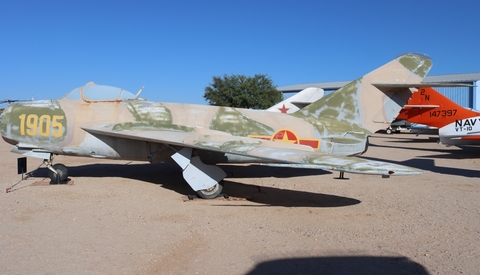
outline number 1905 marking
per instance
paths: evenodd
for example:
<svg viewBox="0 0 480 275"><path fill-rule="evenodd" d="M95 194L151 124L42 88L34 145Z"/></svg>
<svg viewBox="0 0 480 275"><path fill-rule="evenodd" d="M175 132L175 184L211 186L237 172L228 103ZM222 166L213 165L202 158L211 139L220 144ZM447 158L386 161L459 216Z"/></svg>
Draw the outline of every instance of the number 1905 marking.
<svg viewBox="0 0 480 275"><path fill-rule="evenodd" d="M20 120L20 135L24 136L25 134L31 136L36 136L38 132L41 136L47 137L48 136L61 137L63 132L63 126L60 121L64 119L64 116L56 115L51 116L47 114L39 116L35 114L29 114L28 117L25 113L19 116Z"/></svg>

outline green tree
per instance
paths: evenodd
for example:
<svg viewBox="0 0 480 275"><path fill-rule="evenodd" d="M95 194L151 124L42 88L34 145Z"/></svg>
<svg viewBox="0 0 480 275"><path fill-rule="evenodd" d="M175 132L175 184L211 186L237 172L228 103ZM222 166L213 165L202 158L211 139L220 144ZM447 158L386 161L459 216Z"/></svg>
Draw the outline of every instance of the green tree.
<svg viewBox="0 0 480 275"><path fill-rule="evenodd" d="M266 109L283 100L283 96L281 92L277 90L272 81L267 75L261 74L257 74L253 77L249 77L242 75L231 75L233 76L224 75L223 77L213 76L213 83L206 87L204 97L210 105L231 107L255 109Z"/></svg>

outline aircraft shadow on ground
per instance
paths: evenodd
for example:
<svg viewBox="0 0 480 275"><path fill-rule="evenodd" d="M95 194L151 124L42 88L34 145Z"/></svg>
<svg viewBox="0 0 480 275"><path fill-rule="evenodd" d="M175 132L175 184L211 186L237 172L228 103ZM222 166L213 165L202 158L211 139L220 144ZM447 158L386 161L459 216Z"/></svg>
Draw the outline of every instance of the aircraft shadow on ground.
<svg viewBox="0 0 480 275"><path fill-rule="evenodd" d="M313 207L328 208L349 206L358 204L362 201L355 199L346 197L327 194L315 193L304 191L290 190L271 187L249 185L235 182L225 181L225 189L227 194L233 197L237 197L244 198L249 201L261 204L267 206L301 207Z"/></svg>
<svg viewBox="0 0 480 275"><path fill-rule="evenodd" d="M145 164L93 164L67 167L71 178L80 177L116 177L133 179L147 182L158 185L183 195L187 195L195 193L188 185L183 178L181 169L175 164L170 163L158 164ZM301 207L339 207L360 204L359 200L351 198L333 195L294 190L282 189L274 187L259 186L252 184L245 184L231 180L227 177L224 181L224 190L226 194L232 197L243 198L249 201L270 206ZM292 183L301 184L301 179L295 177L301 176L330 174L330 172L314 169L306 169L270 167L254 165L253 166L234 166L222 165L221 168L226 170L227 174L233 175L233 178L260 178L264 177L287 178L291 178ZM35 177L48 177L48 168L42 168L35 171L32 176Z"/></svg>
<svg viewBox="0 0 480 275"><path fill-rule="evenodd" d="M480 146L472 145L461 145L449 147L442 145L443 149L441 148L414 148L406 146L388 145L382 145L375 143L375 139L384 140L385 143L403 143L408 145L418 143L418 144L431 143L439 143L439 139L438 136L430 136L426 137L424 136L417 138L404 138L392 136L385 136L377 135L370 137L370 141L369 146L374 147L394 148L398 148L410 150L415 150L433 152L437 152L441 154L433 156L426 156L428 157L464 159L471 158L480 158Z"/></svg>
<svg viewBox="0 0 480 275"><path fill-rule="evenodd" d="M434 160L426 158L424 159L419 158L416 158L401 162L399 162L388 160L388 162L403 165L412 167L441 174L460 176L469 177L480 177L480 171L460 168L456 168L440 166L436 166ZM362 158L370 160L381 161L385 161L387 160L377 158L367 157L362 156Z"/></svg>
<svg viewBox="0 0 480 275"><path fill-rule="evenodd" d="M382 275L386 274L395 275L428 275L429 273L425 267L405 257L390 257L368 256L333 256L329 257L317 257L280 259L262 262L255 266L247 275L268 274L328 274L357 275Z"/></svg>
<svg viewBox="0 0 480 275"><path fill-rule="evenodd" d="M375 136L370 137L370 141L375 141L375 139L381 139L386 141L384 142L397 142L418 143L437 143L439 142L439 138L438 136L432 137L431 136L427 137L424 136L420 137L407 137L409 138L401 137L397 137L393 135L387 135L383 136L379 135L375 135Z"/></svg>
<svg viewBox="0 0 480 275"><path fill-rule="evenodd" d="M419 157L432 158L456 159L475 159L480 158L480 148L474 147L465 148L465 149L455 147L453 148L445 147L445 149L435 148L414 148L402 146L394 145L390 146L386 145L371 144L368 146L376 147L391 148L409 150L414 150L426 152L435 152L440 154L434 155L419 156Z"/></svg>

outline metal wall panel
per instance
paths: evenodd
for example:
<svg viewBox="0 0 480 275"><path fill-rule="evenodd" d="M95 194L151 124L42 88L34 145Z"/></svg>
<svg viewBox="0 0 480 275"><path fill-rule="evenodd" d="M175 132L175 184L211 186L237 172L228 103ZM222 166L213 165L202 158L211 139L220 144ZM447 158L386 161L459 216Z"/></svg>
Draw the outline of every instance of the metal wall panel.
<svg viewBox="0 0 480 275"><path fill-rule="evenodd" d="M435 87L434 89L461 106L467 108L473 108L473 87ZM470 84L474 84L472 83L467 83Z"/></svg>
<svg viewBox="0 0 480 275"><path fill-rule="evenodd" d="M477 87L480 85L480 80L478 81L472 82L474 83L474 87L472 88L473 92L473 99L474 103L473 105L473 109L478 110L480 110L480 88Z"/></svg>

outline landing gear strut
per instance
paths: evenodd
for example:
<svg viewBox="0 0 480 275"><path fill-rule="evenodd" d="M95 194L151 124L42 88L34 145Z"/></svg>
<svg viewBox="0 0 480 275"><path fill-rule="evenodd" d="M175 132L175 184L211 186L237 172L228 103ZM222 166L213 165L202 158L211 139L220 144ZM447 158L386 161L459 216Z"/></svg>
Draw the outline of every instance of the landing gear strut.
<svg viewBox="0 0 480 275"><path fill-rule="evenodd" d="M51 153L49 160L45 159L44 160L44 164L48 167L49 171L50 184L63 184L67 183L68 177L68 170L66 166L62 164L58 163L59 164L52 165L54 155L52 154Z"/></svg>
<svg viewBox="0 0 480 275"><path fill-rule="evenodd" d="M345 178L344 175L345 172L344 171L340 171L339 175L340 176L333 179L347 180L350 178Z"/></svg>

